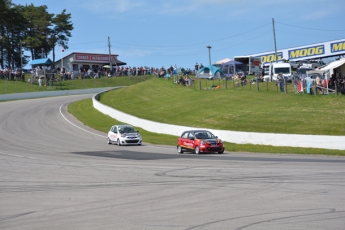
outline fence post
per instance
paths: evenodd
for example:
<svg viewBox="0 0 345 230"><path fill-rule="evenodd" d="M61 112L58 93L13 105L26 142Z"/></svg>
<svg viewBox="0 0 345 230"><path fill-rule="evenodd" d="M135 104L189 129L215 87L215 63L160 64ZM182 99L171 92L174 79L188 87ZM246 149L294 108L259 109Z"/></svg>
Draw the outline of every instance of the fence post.
<svg viewBox="0 0 345 230"><path fill-rule="evenodd" d="M256 79L256 86L258 92L259 90L259 82L257 77Z"/></svg>

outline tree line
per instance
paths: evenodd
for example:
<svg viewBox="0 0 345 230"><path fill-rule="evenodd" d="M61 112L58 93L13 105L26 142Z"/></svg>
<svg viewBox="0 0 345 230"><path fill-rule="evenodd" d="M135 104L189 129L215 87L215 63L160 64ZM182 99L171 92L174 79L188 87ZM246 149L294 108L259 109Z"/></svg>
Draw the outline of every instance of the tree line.
<svg viewBox="0 0 345 230"><path fill-rule="evenodd" d="M66 13L66 9L63 9L61 13L56 15L48 12L48 7L45 5L39 6L35 6L31 3L30 5L16 5L10 0L0 0L0 65L3 70L7 66L11 68L19 67L28 63L31 57L31 60L47 57L52 51L53 61L55 63L55 46L60 45L67 49L68 49L68 43L71 32L74 28L71 19L71 14ZM32 57L23 54L23 50L29 51Z"/></svg>

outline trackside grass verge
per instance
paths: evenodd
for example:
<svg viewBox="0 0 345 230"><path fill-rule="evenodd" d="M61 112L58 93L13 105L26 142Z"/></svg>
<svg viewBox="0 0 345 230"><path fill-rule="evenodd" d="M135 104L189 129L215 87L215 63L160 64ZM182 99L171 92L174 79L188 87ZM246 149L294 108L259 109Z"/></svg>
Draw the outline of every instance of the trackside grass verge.
<svg viewBox="0 0 345 230"><path fill-rule="evenodd" d="M257 91L254 85L247 85L243 87L231 87L212 90L205 90L206 84L211 85L213 81L202 80L202 91L198 87L198 82L192 87L179 86L170 80L154 78L147 81L117 90L110 91L101 95L100 101L104 104L141 118L164 123L194 127L251 132L298 134L321 135L336 135L341 136L345 135L345 96L324 95L296 94L290 89L288 94L277 92L274 82L268 84L268 90ZM261 88L265 88L267 83L262 83ZM289 89L294 87L289 83Z"/></svg>
<svg viewBox="0 0 345 230"><path fill-rule="evenodd" d="M120 124L122 123L108 116L101 113L92 107L92 99L87 99L69 104L68 111L86 125L102 132L107 133L111 126L115 124ZM244 145L241 145L230 143L225 142L226 151L241 152L273 153L298 154L322 155L345 156L344 151L332 150L318 149L304 148L282 147L278 147L258 145L252 145L248 144ZM177 136L159 134L148 132L136 126L143 138L144 142L149 143L161 145L165 145L176 146L177 140ZM103 141L106 143L106 140Z"/></svg>
<svg viewBox="0 0 345 230"><path fill-rule="evenodd" d="M115 87L118 86L128 86L152 78L152 75L131 76L115 77L103 77L95 79L82 79L68 80L49 82L45 85L40 86L36 83L32 84L27 81L32 75L26 74L24 81L16 80L8 80L0 79L0 94L5 94L20 93L48 91L71 90L93 88Z"/></svg>

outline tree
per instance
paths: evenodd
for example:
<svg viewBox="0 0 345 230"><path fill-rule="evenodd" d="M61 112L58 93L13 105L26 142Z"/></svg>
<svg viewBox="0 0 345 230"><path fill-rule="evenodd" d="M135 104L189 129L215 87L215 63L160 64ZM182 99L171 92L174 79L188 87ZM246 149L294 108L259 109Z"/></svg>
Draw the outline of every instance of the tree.
<svg viewBox="0 0 345 230"><path fill-rule="evenodd" d="M21 51L20 49L21 45L21 41L23 38L23 31L26 26L26 21L23 16L21 7L13 4L9 1L0 0L0 4L2 11L0 11L1 16L0 20L1 20L0 28L1 36L1 64L3 68L5 64L12 68L20 66L21 60ZM24 64L26 62L24 59Z"/></svg>
<svg viewBox="0 0 345 230"><path fill-rule="evenodd" d="M10 17L10 12L11 6L12 4L10 0L0 0L0 53L1 57L0 58L0 62L1 68L4 68L7 58L8 54L7 56L6 45L7 45L9 40L7 36L8 32L7 34L8 28L10 23L9 22L8 17Z"/></svg>
<svg viewBox="0 0 345 230"><path fill-rule="evenodd" d="M68 49L68 41L69 41L68 37L71 37L71 32L74 28L73 25L70 20L71 18L71 14L66 14L66 10L64 9L61 14L57 14L56 16L52 18L53 28L51 32L50 43L53 48L53 64L55 61L55 46L56 44L61 45L66 49Z"/></svg>
<svg viewBox="0 0 345 230"><path fill-rule="evenodd" d="M53 51L53 59L55 63L55 52L54 48L56 44L63 45L67 50L68 46L68 38L71 37L71 32L73 29L73 25L70 20L71 18L71 14L67 14L65 8L62 13L56 15L48 13L48 9L46 5L38 6L37 7L32 4L23 6L24 5L16 5L11 2L11 0L0 0L0 64L3 69L5 64L13 68L21 63L21 46L31 53L31 59L43 58ZM27 57L24 57L23 64L27 63Z"/></svg>
<svg viewBox="0 0 345 230"><path fill-rule="evenodd" d="M51 50L52 48L48 43L48 37L50 33L50 29L48 28L52 25L51 21L54 14L49 14L47 11L47 6L43 5L37 7L32 4L26 5L23 9L24 16L28 22L27 27L24 32L25 36L24 43L25 43L24 48L31 52L31 57L33 60L38 58L42 58L45 56L42 53L47 55ZM42 51L43 48L43 53Z"/></svg>

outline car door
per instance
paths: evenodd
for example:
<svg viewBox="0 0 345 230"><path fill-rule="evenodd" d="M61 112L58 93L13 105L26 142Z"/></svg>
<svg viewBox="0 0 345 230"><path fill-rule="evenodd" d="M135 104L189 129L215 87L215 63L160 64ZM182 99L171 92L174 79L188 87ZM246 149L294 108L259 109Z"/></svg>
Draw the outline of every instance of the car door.
<svg viewBox="0 0 345 230"><path fill-rule="evenodd" d="M184 132L179 139L179 144L182 148L183 149L187 151L190 151L192 147L190 145L190 140L188 139L189 137L190 132Z"/></svg>
<svg viewBox="0 0 345 230"><path fill-rule="evenodd" d="M194 152L195 146L196 141L195 140L196 136L195 138L195 134L194 132L190 132L188 138L188 143L192 151L193 150Z"/></svg>
<svg viewBox="0 0 345 230"><path fill-rule="evenodd" d="M109 137L111 140L112 141L116 141L117 139L117 126L113 126L110 131L110 133Z"/></svg>

